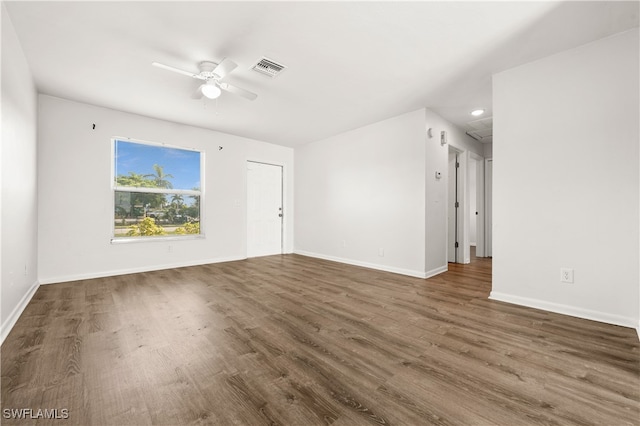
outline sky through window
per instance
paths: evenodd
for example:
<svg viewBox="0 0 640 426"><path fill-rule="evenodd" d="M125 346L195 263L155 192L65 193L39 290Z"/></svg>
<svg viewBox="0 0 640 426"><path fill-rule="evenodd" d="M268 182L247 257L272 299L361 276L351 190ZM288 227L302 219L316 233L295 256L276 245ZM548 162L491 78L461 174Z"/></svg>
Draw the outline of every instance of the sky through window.
<svg viewBox="0 0 640 426"><path fill-rule="evenodd" d="M115 176L128 175L132 172L141 175L155 175L154 165L162 166L164 174L174 176L167 178L172 184L174 189L184 189L188 190L201 187L200 178L200 152L181 149L116 140Z"/></svg>

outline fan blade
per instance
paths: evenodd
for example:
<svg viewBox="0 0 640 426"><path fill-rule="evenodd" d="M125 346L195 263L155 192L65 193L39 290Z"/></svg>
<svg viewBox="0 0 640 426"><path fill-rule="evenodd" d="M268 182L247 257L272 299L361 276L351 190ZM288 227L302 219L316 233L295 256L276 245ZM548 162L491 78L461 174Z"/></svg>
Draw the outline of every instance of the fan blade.
<svg viewBox="0 0 640 426"><path fill-rule="evenodd" d="M163 69L174 72L194 78L202 80L205 80L205 78L201 76L197 73L186 71L176 68L162 64L157 62L153 62L152 65L157 67Z"/></svg>
<svg viewBox="0 0 640 426"><path fill-rule="evenodd" d="M204 85L205 84L201 85L198 88L191 96L192 99L200 99L203 97L202 88Z"/></svg>
<svg viewBox="0 0 640 426"><path fill-rule="evenodd" d="M235 69L238 65L234 62L226 58L225 58L214 68L212 72L216 75L218 79L221 79Z"/></svg>
<svg viewBox="0 0 640 426"><path fill-rule="evenodd" d="M245 98L249 100L254 100L257 98L257 94L251 92L241 88L223 82L219 84L219 87L224 90L229 92L240 96Z"/></svg>

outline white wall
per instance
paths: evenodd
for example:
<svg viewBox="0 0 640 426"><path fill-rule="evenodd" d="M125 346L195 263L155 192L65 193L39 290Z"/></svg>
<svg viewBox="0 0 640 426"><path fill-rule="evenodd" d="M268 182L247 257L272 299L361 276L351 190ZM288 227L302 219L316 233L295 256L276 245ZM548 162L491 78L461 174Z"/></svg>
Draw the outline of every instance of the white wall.
<svg viewBox="0 0 640 426"><path fill-rule="evenodd" d="M440 145L440 131L448 131L449 143L463 150L482 153L482 146L428 108L422 109L376 123L295 149L296 175L295 199L296 203L295 252L420 277L430 276L447 270L447 169L448 145ZM427 135L427 128L432 128L432 138ZM437 171L443 176L440 180L434 176ZM381 247L385 256L378 255Z"/></svg>
<svg viewBox="0 0 640 426"><path fill-rule="evenodd" d="M38 144L39 172L39 278L42 283L47 283L244 258L246 254L246 160L254 160L283 165L285 186L285 252L292 251L293 167L293 149L199 128L191 127L42 95L39 99L39 139ZM124 244L111 244L112 223L111 158L111 138L115 136L157 142L200 149L205 152L204 213L201 224L207 238L187 241L149 241Z"/></svg>
<svg viewBox="0 0 640 426"><path fill-rule="evenodd" d="M2 41L1 50L2 54L1 79L2 130L1 155L1 219L0 224L1 246L1 336L2 342L37 288L37 166L36 161L37 95L30 71L14 29L3 3L1 7Z"/></svg>
<svg viewBox="0 0 640 426"><path fill-rule="evenodd" d="M422 109L351 131L317 142L295 148L296 173L295 178L296 221L295 226L295 252L412 275L423 276L425 269L424 219L425 209L425 117ZM384 256L379 256L379 249L384 249Z"/></svg>
<svg viewBox="0 0 640 426"><path fill-rule="evenodd" d="M493 288L491 298L626 326L638 326L639 316L639 131L639 29L629 31L516 68L495 75L493 84L494 118ZM572 284L560 283L560 267L574 268L576 281Z"/></svg>

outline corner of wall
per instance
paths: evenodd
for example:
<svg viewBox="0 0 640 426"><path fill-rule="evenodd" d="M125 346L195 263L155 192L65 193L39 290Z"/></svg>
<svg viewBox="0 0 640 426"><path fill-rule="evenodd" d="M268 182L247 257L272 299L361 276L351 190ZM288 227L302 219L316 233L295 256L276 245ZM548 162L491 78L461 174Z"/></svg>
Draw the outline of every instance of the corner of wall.
<svg viewBox="0 0 640 426"><path fill-rule="evenodd" d="M0 327L0 346L4 341L9 334L15 325L20 316L23 312L31 300L33 296L39 287L39 283L36 281L24 295L15 307L11 313Z"/></svg>
<svg viewBox="0 0 640 426"><path fill-rule="evenodd" d="M295 252L327 257L332 260L396 272L422 277L425 271L424 258L424 185L425 119L423 108L348 131L323 140L304 145L295 149Z"/></svg>
<svg viewBox="0 0 640 426"><path fill-rule="evenodd" d="M4 208L0 212L0 226L4 224L0 237L1 256L0 287L2 310L0 333L2 340L8 335L38 287L37 278L38 259L37 218L37 131L38 109L37 92L30 69L4 1L0 6L2 63L1 64L2 141L0 202Z"/></svg>

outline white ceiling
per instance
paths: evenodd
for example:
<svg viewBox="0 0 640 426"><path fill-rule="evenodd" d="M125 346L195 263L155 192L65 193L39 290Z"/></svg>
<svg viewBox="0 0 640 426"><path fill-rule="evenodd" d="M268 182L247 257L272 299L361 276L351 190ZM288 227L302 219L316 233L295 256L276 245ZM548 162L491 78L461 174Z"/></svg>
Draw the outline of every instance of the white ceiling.
<svg viewBox="0 0 640 426"><path fill-rule="evenodd" d="M484 117L491 117L491 74L638 26L639 2L590 2L188 2L10 2L5 3L31 68L39 92L147 116L221 131L287 146L311 142L425 106L464 128L473 119L468 112L479 107L488 110ZM218 62L227 56L240 65L225 81L258 93L258 99L252 102L225 92L217 101L200 101L189 98L200 81L151 66L154 61L195 72L199 61L208 60ZM248 69L264 55L289 67L273 80Z"/></svg>

